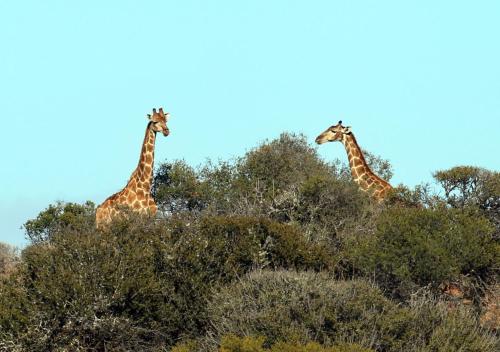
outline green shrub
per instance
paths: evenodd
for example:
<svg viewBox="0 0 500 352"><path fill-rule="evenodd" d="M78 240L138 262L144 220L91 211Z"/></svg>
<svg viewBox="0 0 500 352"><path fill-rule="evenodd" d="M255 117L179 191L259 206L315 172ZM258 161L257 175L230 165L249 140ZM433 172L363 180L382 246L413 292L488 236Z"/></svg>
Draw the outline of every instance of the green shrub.
<svg viewBox="0 0 500 352"><path fill-rule="evenodd" d="M277 139L265 142L232 162L207 163L197 170L181 160L162 164L155 173L153 193L164 218L153 221L133 214L110 225L105 233L94 229L94 204L56 203L25 224L26 233L32 244L24 250L14 269L5 271L7 261L0 258L0 351L67 351L112 350L164 351L174 346L174 351L220 350L225 351L400 351L416 352L475 351L483 352L500 350L498 338L479 328L476 314L463 307L451 308L428 293L426 286L435 289L443 282L465 277L472 282L497 282L496 271L499 266L500 246L487 219L496 226L496 237L499 232L499 173L471 167L460 167L438 172L435 177L445 190L445 197L431 195L426 186L411 190L401 186L383 205L375 204L354 184L346 163L325 163L302 135L284 133ZM367 160L378 174L389 179L393 172L387 161L367 153ZM365 280L335 281L332 277L371 277L385 292Z"/></svg>
<svg viewBox="0 0 500 352"><path fill-rule="evenodd" d="M172 346L178 339L201 336L207 327L206 301L213 285L230 282L254 268L279 267L317 270L334 267L336 260L326 245L322 247L305 239L298 228L264 219L248 217L215 217L193 218L189 216L175 216L167 221L152 222L148 219L130 213L127 218L112 223L106 232L100 232L91 227L61 227L50 236L50 241L42 241L27 247L22 254L22 262L15 277L1 285L0 312L0 330L13 341L18 341L29 350L47 350L51 345L70 349L74 346L91 349L111 348L116 349L154 349L159 345Z"/></svg>
<svg viewBox="0 0 500 352"><path fill-rule="evenodd" d="M441 352L462 351L489 352L498 351L500 346L500 339L498 335L491 331L481 328L478 322L478 315L470 308L464 305L452 306L450 302L441 300L428 291L424 291L414 295L409 302L409 306L411 321L411 328L414 333L410 335L412 344L408 351L423 352Z"/></svg>
<svg viewBox="0 0 500 352"><path fill-rule="evenodd" d="M446 201L452 206L458 208L463 208L467 206L478 206L485 210L498 209L500 205L500 173L476 167L468 166L458 166L450 169L437 171L433 175L436 180L444 189Z"/></svg>
<svg viewBox="0 0 500 352"><path fill-rule="evenodd" d="M237 180L238 171L235 162L221 161L215 163L209 160L199 170L198 177L201 181L199 191L207 201L207 212L211 214L246 214L240 200L243 196Z"/></svg>
<svg viewBox="0 0 500 352"><path fill-rule="evenodd" d="M337 259L328 246L314 243L305 239L299 228L292 225L282 224L263 218L235 216L207 217L200 222L200 231L205 238L209 238L211 243L210 248L219 251L216 255L217 259L211 264L216 267L220 261L226 266L225 272L236 270L235 275L239 275L251 269L267 267L278 268L311 269L315 270L326 269L334 269Z"/></svg>
<svg viewBox="0 0 500 352"><path fill-rule="evenodd" d="M51 204L34 219L28 220L24 225L27 237L32 243L36 243L49 240L60 230L69 228L77 230L80 230L94 226L95 218L95 207L94 203L88 201L82 205L75 203L67 203L59 202L55 205Z"/></svg>
<svg viewBox="0 0 500 352"><path fill-rule="evenodd" d="M157 271L156 253L167 250L166 234L158 228L142 224L129 225L126 232L113 228L114 232L100 233L90 229L84 231L67 228L52 236L50 243L44 242L26 248L23 252L22 282L27 299L26 312L29 319L22 331L13 331L29 350L47 350L53 346L60 346L70 349L74 346L90 349L112 348L116 350L133 349L140 347L151 347L160 342L169 341L166 337L176 334L176 297L171 283L163 281Z"/></svg>
<svg viewBox="0 0 500 352"><path fill-rule="evenodd" d="M354 267L366 275L374 275L377 282L397 296L406 297L420 287L429 286L436 288L443 282L457 280L463 275L473 276L485 279L499 264L499 246L493 239L491 225L486 219L474 213L444 208L435 209L393 208L383 212L377 222L377 229L375 235L358 237L356 242L350 243L346 246L346 257L353 263Z"/></svg>
<svg viewBox="0 0 500 352"><path fill-rule="evenodd" d="M161 164L156 173L153 190L155 198L160 207L168 214L184 211L196 214L203 210L203 214L222 215L237 215L266 217L282 223L292 223L301 225L307 237L316 241L336 241L336 235L346 227L359 225L360 221L372 213L369 198L352 182L351 177L342 175L337 166L326 163L320 159L315 149L308 144L304 136L284 133L277 139L266 141L233 162L208 162L202 167L196 170L181 161ZM379 158L373 157L374 163L387 171L390 165Z"/></svg>
<svg viewBox="0 0 500 352"><path fill-rule="evenodd" d="M384 206L389 207L421 208L425 207L432 208L437 208L443 205L443 200L432 192L429 184L422 184L416 186L412 189L401 184L392 189L387 195L384 201Z"/></svg>
<svg viewBox="0 0 500 352"><path fill-rule="evenodd" d="M24 329L29 322L29 302L26 290L23 284L19 271L18 271L8 276L0 277L0 351L7 344L16 345L16 334Z"/></svg>
<svg viewBox="0 0 500 352"><path fill-rule="evenodd" d="M244 214L256 214L269 217L280 222L297 223L303 227L307 236L318 241L332 238L348 224L360 219L363 215L369 202L367 198L352 181L350 177L343 177L339 168L335 165L324 162L318 155L316 150L310 146L304 136L286 133L282 133L279 138L270 141L266 141L248 153L237 161L234 177L233 188L237 189L235 204L240 204L235 209L243 209Z"/></svg>
<svg viewBox="0 0 500 352"><path fill-rule="evenodd" d="M354 341L369 347L370 342L386 340L390 343L390 335L397 329L398 311L396 306L383 296L377 288L363 281L338 282L321 273L316 274L304 272L299 273L282 271L271 272L265 271L252 273L239 282L215 292L209 306L212 328L212 343L216 344L223 335L234 334L240 336L264 336L266 346L271 345L280 341L286 341L304 344L313 341L326 345ZM393 321L394 327L388 325L385 337L379 335L383 328L376 329L382 323L379 317L383 312L389 321Z"/></svg>
<svg viewBox="0 0 500 352"><path fill-rule="evenodd" d="M266 214L272 204L272 200L284 192L294 189L304 180L313 175L322 174L329 174L333 175L334 169L319 158L315 149L308 144L304 136L287 133L283 133L279 138L271 141L266 141L233 162L221 162L214 164L210 161L197 170L189 166L183 161L178 161L160 164L154 178L153 194L160 208L168 212L175 212L181 210L188 211L208 209L218 214L223 213L258 215Z"/></svg>
<svg viewBox="0 0 500 352"><path fill-rule="evenodd" d="M500 341L492 335L490 335L479 326L475 317L471 317L471 313L461 307L457 307L454 311L446 313L446 318L432 333L428 345L421 348L421 351L434 351L438 352L457 351L498 351L500 347Z"/></svg>
<svg viewBox="0 0 500 352"><path fill-rule="evenodd" d="M445 170L441 170L434 173L435 180L440 184L444 191L444 201L451 206L455 208L462 208L471 207L480 209L481 213L489 219L496 226L496 234L497 240L500 239L500 172L487 170L482 168L469 166L458 166Z"/></svg>
<svg viewBox="0 0 500 352"><path fill-rule="evenodd" d="M359 190L358 186L351 181L340 180L330 176L313 176L304 181L299 189L298 196L299 200L293 209L290 213L289 217L302 225L308 235L314 238L334 238L339 241L338 236L349 229L363 225L373 216L374 209L368 195Z"/></svg>
<svg viewBox="0 0 500 352"><path fill-rule="evenodd" d="M374 350L364 348L358 345L350 344L328 347L321 346L320 344L314 343L310 343L303 345L283 342L279 342L268 348L263 347L263 345L265 338L261 337L260 338L248 337L239 338L235 336L227 336L222 338L222 342L219 351L222 352L263 352L267 351L274 352L348 352L369 352Z"/></svg>
<svg viewBox="0 0 500 352"><path fill-rule="evenodd" d="M374 351L355 344L346 344L331 346L323 346L317 343L312 342L305 344L290 343L284 342L279 342L269 347L264 346L265 337L252 337L248 336L242 337L238 337L233 335L223 336L220 347L216 350L220 352L283 352L369 352ZM177 344L170 352L196 352L204 349L193 341Z"/></svg>
<svg viewBox="0 0 500 352"><path fill-rule="evenodd" d="M152 194L160 210L167 213L173 213L185 211L194 211L203 209L208 201L201 192L201 184L198 173L183 160L178 160L173 162L167 162L160 164L155 173L153 181Z"/></svg>
<svg viewBox="0 0 500 352"><path fill-rule="evenodd" d="M162 277L176 288L176 294L183 302L177 303L178 315L183 317L182 325L183 329L177 336L197 337L206 329L208 320L206 309L206 301L213 286L218 284L229 283L253 269L267 267L275 268L279 267L316 270L334 267L336 259L328 249L305 240L298 229L289 225L279 224L268 220L249 217L207 217L194 222L187 222L185 218L178 218L170 222L172 237L168 253L159 257L158 263Z"/></svg>
<svg viewBox="0 0 500 352"><path fill-rule="evenodd" d="M238 160L238 176L241 182L245 183L251 190L258 181L262 188L263 192L270 197L279 192L290 187L291 184L297 184L313 175L329 173L333 171L330 167L319 158L316 150L310 146L304 135L297 135L289 133L282 133L279 138L271 141L266 141L256 148L250 151L243 157Z"/></svg>
<svg viewBox="0 0 500 352"><path fill-rule="evenodd" d="M304 344L315 342L325 346L331 346L351 342L379 351L423 351L437 345L452 346L452 343L444 341L446 334L460 335L459 341L477 351L492 351L498 339L477 327L477 319L472 312L464 308L458 311L450 311L445 303L426 297L417 299L408 307L402 307L384 297L381 291L365 281L335 281L322 273L275 271L260 271L249 274L240 281L215 290L209 305L211 328L205 341L206 346L215 346L221 343L223 337L228 335L243 336L261 336L263 346L268 347L284 341L294 344Z"/></svg>

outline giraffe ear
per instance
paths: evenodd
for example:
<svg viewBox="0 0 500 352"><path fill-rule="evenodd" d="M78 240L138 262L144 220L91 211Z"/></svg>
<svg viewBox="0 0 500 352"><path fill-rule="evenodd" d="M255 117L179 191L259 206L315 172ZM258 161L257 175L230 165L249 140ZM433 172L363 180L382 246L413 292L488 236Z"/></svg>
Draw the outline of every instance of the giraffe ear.
<svg viewBox="0 0 500 352"><path fill-rule="evenodd" d="M146 118L149 120L151 120L151 114L147 114Z"/></svg>
<svg viewBox="0 0 500 352"><path fill-rule="evenodd" d="M347 126L346 128L345 126L344 133L346 134L350 134L352 133L351 126Z"/></svg>
<svg viewBox="0 0 500 352"><path fill-rule="evenodd" d="M165 122L167 122L168 121L170 117L170 113L167 112L165 115Z"/></svg>

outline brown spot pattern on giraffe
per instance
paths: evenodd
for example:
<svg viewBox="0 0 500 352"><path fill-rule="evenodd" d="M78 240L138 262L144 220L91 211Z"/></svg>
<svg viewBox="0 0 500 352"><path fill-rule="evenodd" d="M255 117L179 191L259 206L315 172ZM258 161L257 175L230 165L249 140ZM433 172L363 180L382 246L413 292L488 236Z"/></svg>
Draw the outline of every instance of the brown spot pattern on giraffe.
<svg viewBox="0 0 500 352"><path fill-rule="evenodd" d="M354 158L353 161L353 163L354 167L358 167L363 165L362 161L358 158Z"/></svg>

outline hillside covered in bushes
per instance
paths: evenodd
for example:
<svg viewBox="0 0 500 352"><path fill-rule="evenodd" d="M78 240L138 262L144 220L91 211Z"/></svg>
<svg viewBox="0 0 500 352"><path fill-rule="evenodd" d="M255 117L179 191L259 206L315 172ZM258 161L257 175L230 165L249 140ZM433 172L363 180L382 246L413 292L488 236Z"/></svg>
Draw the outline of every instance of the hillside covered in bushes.
<svg viewBox="0 0 500 352"><path fill-rule="evenodd" d="M352 182L348 167L342 161L324 162L302 135L286 134L265 142L234 160L212 162L194 168L182 160L162 162L155 171L153 194L161 212L155 220L131 214L112 223L104 232L95 229L95 204L51 203L35 218L25 222L25 232L31 243L19 254L7 246L0 247L0 351L242 351L350 352L387 351L500 351L499 269L500 265L500 172L465 165L434 172L435 185L422 185L412 188L398 186L384 203L374 202ZM393 176L390 162L367 152L367 159L375 173L388 180Z"/></svg>

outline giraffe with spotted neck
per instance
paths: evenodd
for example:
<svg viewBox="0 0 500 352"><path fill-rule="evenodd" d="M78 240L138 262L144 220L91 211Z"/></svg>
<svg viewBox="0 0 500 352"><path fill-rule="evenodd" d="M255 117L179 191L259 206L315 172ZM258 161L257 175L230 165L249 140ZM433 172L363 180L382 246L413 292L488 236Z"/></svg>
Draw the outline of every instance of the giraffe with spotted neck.
<svg viewBox="0 0 500 352"><path fill-rule="evenodd" d="M154 108L152 115L148 114L147 117L149 121L147 126L144 140L142 146L139 162L137 167L133 172L125 188L109 197L100 205L96 209L96 227L101 228L115 217L120 214L120 209L124 207L128 207L135 212L142 214L154 216L157 211L157 207L151 194L151 189L153 174L154 153L155 141L157 132L161 132L165 137L169 135L169 130L166 124L169 117L169 113L164 113L161 107L158 112Z"/></svg>
<svg viewBox="0 0 500 352"><path fill-rule="evenodd" d="M340 141L344 146L346 150L353 179L359 185L360 189L372 195L379 202L385 198L388 192L392 187L389 183L378 176L371 170L366 161L362 151L355 138L350 126L342 126L342 120L336 125L332 126L327 129L316 138L316 144L322 144L328 142Z"/></svg>

